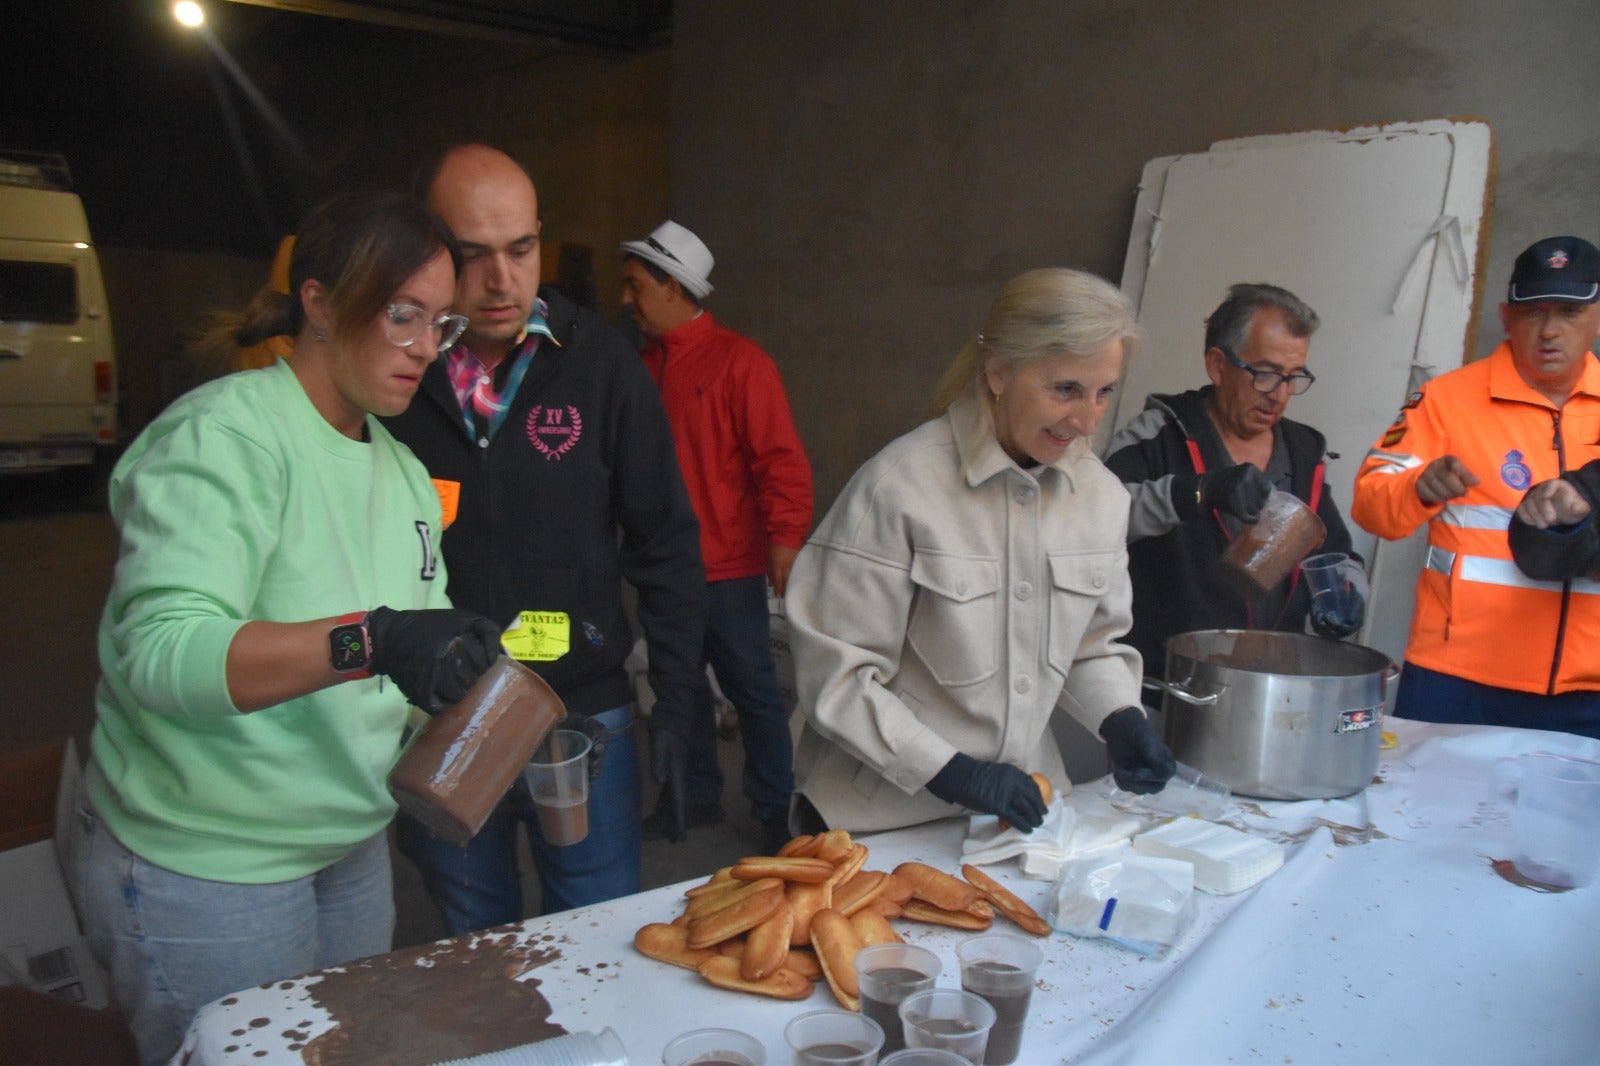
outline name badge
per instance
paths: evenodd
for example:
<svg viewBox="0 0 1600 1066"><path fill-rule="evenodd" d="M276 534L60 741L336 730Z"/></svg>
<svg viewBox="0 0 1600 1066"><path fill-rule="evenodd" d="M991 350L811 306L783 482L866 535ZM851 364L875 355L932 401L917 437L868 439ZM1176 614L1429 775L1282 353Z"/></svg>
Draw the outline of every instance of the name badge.
<svg viewBox="0 0 1600 1066"><path fill-rule="evenodd" d="M527 662L547 662L559 659L569 652L571 627L569 616L563 612L523 611L520 615L518 621L503 634L502 641L507 653L516 660Z"/></svg>

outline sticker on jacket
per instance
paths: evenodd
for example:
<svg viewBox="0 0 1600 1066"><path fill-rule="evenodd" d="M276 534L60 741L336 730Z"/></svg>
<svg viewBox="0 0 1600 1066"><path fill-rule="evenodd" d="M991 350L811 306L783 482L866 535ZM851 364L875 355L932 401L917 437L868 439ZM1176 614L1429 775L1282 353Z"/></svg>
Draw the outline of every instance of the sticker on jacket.
<svg viewBox="0 0 1600 1066"><path fill-rule="evenodd" d="M446 480L433 477L432 483L440 499L442 514L443 529L448 529L457 516L461 486L460 482Z"/></svg>
<svg viewBox="0 0 1600 1066"><path fill-rule="evenodd" d="M571 626L569 616L563 612L525 611L520 614L517 622L502 634L502 643L508 655L517 660L527 662L548 662L562 658L569 651Z"/></svg>

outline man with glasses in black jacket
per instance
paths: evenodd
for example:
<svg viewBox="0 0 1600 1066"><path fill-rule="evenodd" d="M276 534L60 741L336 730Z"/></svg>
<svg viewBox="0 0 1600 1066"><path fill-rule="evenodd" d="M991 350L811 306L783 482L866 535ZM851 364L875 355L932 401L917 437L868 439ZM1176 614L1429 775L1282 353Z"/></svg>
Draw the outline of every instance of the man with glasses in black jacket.
<svg viewBox="0 0 1600 1066"><path fill-rule="evenodd" d="M1321 323L1315 311L1287 289L1265 284L1236 284L1207 320L1204 360L1211 385L1175 395L1149 395L1145 409L1111 438L1105 462L1132 494L1129 534L1129 567L1134 590L1133 627L1126 639L1143 654L1146 676L1163 674L1166 638L1180 632L1215 628L1243 628L1303 632L1308 615L1316 632L1332 637L1346 636L1360 627L1363 604L1336 617L1318 609L1297 570L1262 595L1246 596L1224 578L1219 558L1244 524L1254 523L1273 488L1294 494L1314 510L1328 529L1321 552L1351 552L1351 537L1325 483L1326 438L1316 430L1283 417L1291 396L1303 394L1316 379L1306 368L1310 338Z"/></svg>

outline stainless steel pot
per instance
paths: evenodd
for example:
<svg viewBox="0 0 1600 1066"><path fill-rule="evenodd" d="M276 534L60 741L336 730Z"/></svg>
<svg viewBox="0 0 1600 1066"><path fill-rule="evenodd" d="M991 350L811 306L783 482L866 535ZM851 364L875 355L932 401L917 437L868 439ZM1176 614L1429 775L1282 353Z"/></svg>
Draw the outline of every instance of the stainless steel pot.
<svg viewBox="0 0 1600 1066"><path fill-rule="evenodd" d="M1352 794L1369 785L1376 771L1383 713L1399 669L1386 655L1364 646L1290 633L1247 630L1207 630L1180 634L1167 640L1166 682L1147 682L1163 689L1164 733L1174 756L1243 795L1274 799L1334 798Z"/></svg>

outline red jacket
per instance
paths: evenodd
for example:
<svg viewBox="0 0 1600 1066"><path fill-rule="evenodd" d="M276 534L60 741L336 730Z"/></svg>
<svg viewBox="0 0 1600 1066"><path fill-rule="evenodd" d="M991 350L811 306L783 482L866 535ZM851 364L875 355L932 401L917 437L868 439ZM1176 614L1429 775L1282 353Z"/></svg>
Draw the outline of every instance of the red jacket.
<svg viewBox="0 0 1600 1066"><path fill-rule="evenodd" d="M1502 343L1490 356L1432 380L1406 403L1397 420L1369 451L1356 480L1352 516L1363 528L1388 539L1404 538L1426 522L1429 546L1418 584L1406 660L1426 668L1495 687L1545 694L1600 689L1600 585L1586 578L1560 582L1534 580L1521 572L1510 555L1507 526L1527 487L1600 458L1600 363L1591 355L1574 392L1560 410L1521 380L1507 343ZM1429 462L1449 453L1459 457L1481 481L1463 497L1443 505L1427 505L1416 495L1416 481Z"/></svg>
<svg viewBox="0 0 1600 1066"><path fill-rule="evenodd" d="M701 545L708 582L766 574L768 544L803 547L814 515L810 466L795 426L777 368L769 356L750 340L715 323L710 313L702 311L696 318L650 342L643 352L644 363L659 387L671 426L679 464L700 526Z"/></svg>

